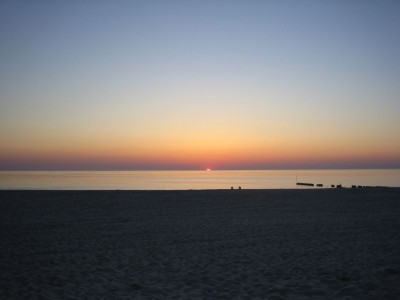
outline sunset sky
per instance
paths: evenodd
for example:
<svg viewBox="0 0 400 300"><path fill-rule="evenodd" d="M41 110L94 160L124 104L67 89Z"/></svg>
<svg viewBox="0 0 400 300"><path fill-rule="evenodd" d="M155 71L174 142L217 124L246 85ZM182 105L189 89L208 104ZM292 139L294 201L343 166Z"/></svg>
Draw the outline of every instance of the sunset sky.
<svg viewBox="0 0 400 300"><path fill-rule="evenodd" d="M400 1L223 1L17 1L0 1L0 170L27 170L228 169L366 168L400 168Z"/></svg>

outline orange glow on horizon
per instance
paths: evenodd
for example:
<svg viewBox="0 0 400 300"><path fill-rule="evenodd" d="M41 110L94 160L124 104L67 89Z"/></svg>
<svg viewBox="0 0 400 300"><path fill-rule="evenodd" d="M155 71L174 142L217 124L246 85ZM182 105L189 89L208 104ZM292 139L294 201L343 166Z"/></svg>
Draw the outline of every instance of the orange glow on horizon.
<svg viewBox="0 0 400 300"><path fill-rule="evenodd" d="M194 129L182 129L169 134L157 132L150 136L143 134L135 135L130 138L129 132L122 131L114 135L89 135L62 137L52 137L44 135L32 136L25 139L13 139L10 143L2 145L0 149L0 166L16 165L41 166L60 166L60 168L90 168L120 169L139 168L198 169L203 170L210 169L261 168L286 168L302 166L346 165L379 163L383 164L400 163L400 157L396 142L383 147L377 148L371 147L371 142L367 139L352 139L348 137L340 137L341 141L333 137L329 138L324 136L309 137L305 135L295 135L286 133L263 135L256 131L247 132L239 130L233 134L229 131L220 129L203 131Z"/></svg>
<svg viewBox="0 0 400 300"><path fill-rule="evenodd" d="M115 167L116 169L125 168L165 168L204 169L208 170L217 169L254 168L274 168L307 165L314 166L339 163L350 165L354 163L382 163L399 162L400 160L397 154L389 151L372 153L366 149L362 151L347 152L343 149L312 149L304 147L288 147L278 148L256 147L247 149L243 147L215 148L205 148L199 149L170 147L165 149L142 147L127 149L116 147L112 150L106 147L95 151L91 149L65 149L56 151L49 149L25 151L0 152L0 163L9 162L18 162L22 165L25 163L29 165L59 165L66 166L70 165L85 168L103 167L107 169Z"/></svg>

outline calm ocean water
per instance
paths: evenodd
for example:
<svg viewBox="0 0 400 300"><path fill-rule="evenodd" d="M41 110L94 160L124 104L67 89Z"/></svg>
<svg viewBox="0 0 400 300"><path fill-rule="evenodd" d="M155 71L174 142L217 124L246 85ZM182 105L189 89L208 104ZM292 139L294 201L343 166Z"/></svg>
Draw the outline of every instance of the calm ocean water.
<svg viewBox="0 0 400 300"><path fill-rule="evenodd" d="M317 184L322 184L326 187L340 184L344 187L351 187L352 185L400 187L400 169L391 169L389 170L246 170L224 171L0 171L0 189L19 189L76 190L175 190L202 189L228 189L232 186L236 189L240 186L246 189L278 189L309 188L296 185L296 179L300 182L307 182Z"/></svg>

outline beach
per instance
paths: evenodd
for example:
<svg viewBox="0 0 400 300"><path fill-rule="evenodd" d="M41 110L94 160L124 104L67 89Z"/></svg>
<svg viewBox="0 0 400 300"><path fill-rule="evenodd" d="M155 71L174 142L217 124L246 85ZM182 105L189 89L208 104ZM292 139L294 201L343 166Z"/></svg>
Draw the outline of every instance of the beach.
<svg viewBox="0 0 400 300"><path fill-rule="evenodd" d="M0 299L399 299L400 292L400 188L362 188L358 189L259 190L117 191L0 191L0 230L1 235L0 254Z"/></svg>

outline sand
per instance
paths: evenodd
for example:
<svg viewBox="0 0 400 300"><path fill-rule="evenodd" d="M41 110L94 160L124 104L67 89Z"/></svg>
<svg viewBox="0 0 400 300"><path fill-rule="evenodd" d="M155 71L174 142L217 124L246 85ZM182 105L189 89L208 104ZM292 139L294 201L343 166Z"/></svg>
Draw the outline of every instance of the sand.
<svg viewBox="0 0 400 300"><path fill-rule="evenodd" d="M400 299L400 189L390 188L363 189L277 190L152 191L0 191L0 299Z"/></svg>

